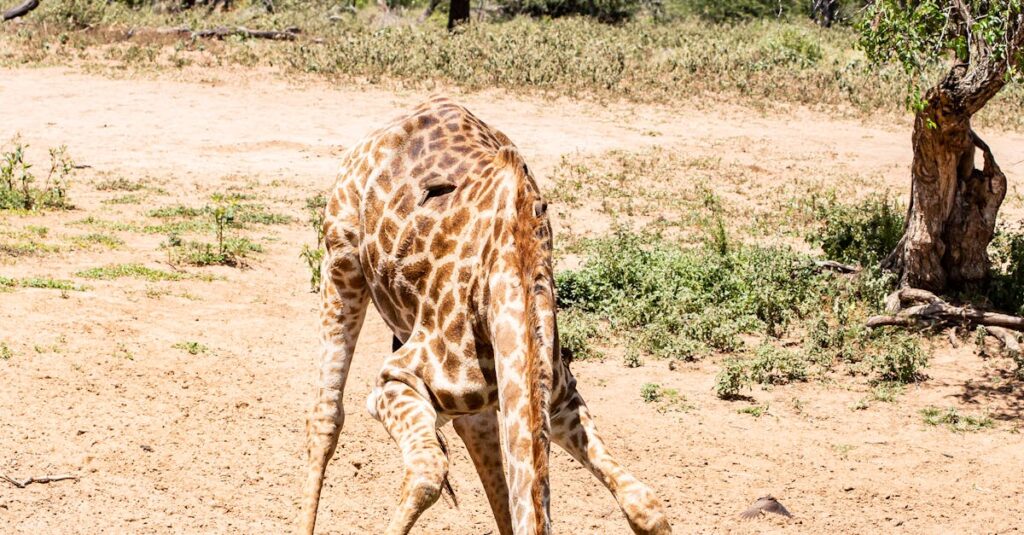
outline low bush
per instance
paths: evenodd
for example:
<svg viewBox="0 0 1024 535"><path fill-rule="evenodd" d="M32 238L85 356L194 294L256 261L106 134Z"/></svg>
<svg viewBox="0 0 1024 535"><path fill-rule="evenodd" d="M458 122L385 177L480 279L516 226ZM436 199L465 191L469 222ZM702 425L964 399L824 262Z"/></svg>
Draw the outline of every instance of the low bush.
<svg viewBox="0 0 1024 535"><path fill-rule="evenodd" d="M988 294L993 305L1008 312L1019 315L1024 315L1024 233L1003 228L998 230L989 248L989 254L993 264L991 276L991 283Z"/></svg>
<svg viewBox="0 0 1024 535"><path fill-rule="evenodd" d="M785 248L768 248L743 245L727 248L724 253L710 248L684 248L656 235L618 231L613 237L587 241L582 245L586 259L581 269L559 273L556 278L558 300L561 307L595 314L605 319L618 331L629 335L635 344L649 354L689 359L712 350L735 351L741 347L739 334L759 332L779 337L786 332L792 320L803 316L822 303L823 292L832 285L829 277L818 272L810 259Z"/></svg>
<svg viewBox="0 0 1024 535"><path fill-rule="evenodd" d="M809 242L822 248L827 258L842 262L851 262L866 266L879 263L883 259L895 248L903 234L905 217L905 210L887 196L872 196L859 203L847 204L837 202L833 199L819 206L817 216L820 221L820 228L816 233L807 237Z"/></svg>
<svg viewBox="0 0 1024 535"><path fill-rule="evenodd" d="M50 167L45 179L39 186L37 178L30 170L33 166L25 160L25 146L15 137L12 150L4 151L0 157L0 210L18 209L23 210L32 210L44 208L66 209L71 208L68 193L74 165L64 146L49 149Z"/></svg>
<svg viewBox="0 0 1024 535"><path fill-rule="evenodd" d="M588 360L600 357L600 353L592 346L592 340L597 339L599 334L597 321L588 314L574 309L570 309L558 315L558 330L559 340L563 356L569 360Z"/></svg>
<svg viewBox="0 0 1024 535"><path fill-rule="evenodd" d="M879 338L874 346L875 351L871 358L870 365L876 379L882 382L888 382L902 384L912 383L923 379L923 369L928 365L928 357L920 346L918 339L904 334L894 334Z"/></svg>
<svg viewBox="0 0 1024 535"><path fill-rule="evenodd" d="M306 199L306 208L308 215L308 220L316 235L316 246L304 244L300 255L305 261L311 273L310 280L311 291L316 292L320 290L322 276L321 271L321 265L324 254L324 233L325 211L327 200L326 195L316 195Z"/></svg>
<svg viewBox="0 0 1024 535"><path fill-rule="evenodd" d="M762 344L757 349L754 357L750 364L750 377L752 381L765 385L781 385L796 382L806 381L808 377L807 362L800 353L776 347L770 344Z"/></svg>

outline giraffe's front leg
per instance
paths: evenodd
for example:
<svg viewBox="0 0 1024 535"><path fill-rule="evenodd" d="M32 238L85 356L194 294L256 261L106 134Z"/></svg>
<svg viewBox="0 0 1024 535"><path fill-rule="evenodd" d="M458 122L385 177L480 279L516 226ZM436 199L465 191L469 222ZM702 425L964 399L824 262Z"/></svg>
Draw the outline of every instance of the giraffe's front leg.
<svg viewBox="0 0 1024 535"><path fill-rule="evenodd" d="M398 507L385 533L389 535L407 535L421 514L438 500L442 490L447 483L448 458L438 436L437 427L437 414L431 403L418 392L405 383L391 379L373 391L373 405L371 413L380 420L402 451L405 473Z"/></svg>
<svg viewBox="0 0 1024 535"><path fill-rule="evenodd" d="M626 517L634 533L648 535L666 535L671 533L671 528L661 504L651 489L626 471L611 455L597 433L592 417L581 396L573 389L553 411L551 421L552 440L565 450L585 467L611 491Z"/></svg>
<svg viewBox="0 0 1024 535"><path fill-rule="evenodd" d="M321 289L320 329L322 352L320 376L315 403L306 421L307 461L307 475L303 489L299 527L299 534L313 535L319 501L327 464L333 456L344 420L343 398L344 388L358 336L364 320L369 297L360 272L356 270L343 271L334 268L336 256L328 256L321 266L325 277Z"/></svg>
<svg viewBox="0 0 1024 535"><path fill-rule="evenodd" d="M509 505L509 492L504 472L499 435L499 423L495 409L491 409L477 414L462 416L453 421L454 428L463 441L475 466L482 483L498 528L500 535L513 535L512 523Z"/></svg>

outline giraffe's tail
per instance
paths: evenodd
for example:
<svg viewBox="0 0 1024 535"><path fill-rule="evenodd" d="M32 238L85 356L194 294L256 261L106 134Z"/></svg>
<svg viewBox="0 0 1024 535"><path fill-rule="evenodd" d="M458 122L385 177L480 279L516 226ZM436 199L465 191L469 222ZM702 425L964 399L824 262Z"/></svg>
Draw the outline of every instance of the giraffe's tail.
<svg viewBox="0 0 1024 535"><path fill-rule="evenodd" d="M506 300L505 307L508 312L502 319L495 337L495 354L503 373L499 378L499 395L502 399L502 416L509 459L514 522L522 528L522 533L545 534L550 532L548 466L550 443L550 421L549 412L555 351L553 278L551 268L551 234L544 204L523 160L513 147L505 147L498 151L497 161L515 175L513 205L505 208L504 224L510 226L512 240L508 259L503 265L507 282L497 298ZM508 421L522 415L522 423Z"/></svg>
<svg viewBox="0 0 1024 535"><path fill-rule="evenodd" d="M447 472L446 472L442 481L442 495L450 499L453 507L458 508L459 506L456 494L452 486ZM446 438L439 427L436 431L439 444L442 452L448 461L448 466L451 466L451 461L450 452Z"/></svg>

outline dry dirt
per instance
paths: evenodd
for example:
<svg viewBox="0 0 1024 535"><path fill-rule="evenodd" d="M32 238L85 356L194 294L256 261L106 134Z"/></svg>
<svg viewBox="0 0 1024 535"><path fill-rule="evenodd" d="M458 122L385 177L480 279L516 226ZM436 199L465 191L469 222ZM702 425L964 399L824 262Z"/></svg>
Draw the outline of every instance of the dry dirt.
<svg viewBox="0 0 1024 535"><path fill-rule="evenodd" d="M86 219L153 223L144 213L155 206L205 204L211 193L234 188L298 219L294 224L256 227L247 232L266 249L246 268L189 268L189 273L214 275L213 280L150 282L128 278L99 282L74 276L81 269L129 261L169 270L161 236L110 230L126 244L113 250L67 246L48 254L0 258L0 274L9 277L50 276L87 284L86 292L20 288L0 293L0 338L12 354L0 362L0 472L17 478L69 473L80 479L16 488L0 480L0 533L282 533L292 528L303 471L303 421L316 371L316 303L299 250L313 239L303 212L304 199L330 185L339 150L426 96L315 83L292 86L268 74L227 74L214 79L113 79L56 69L0 70L0 141L20 132L39 171L45 164L45 147L66 144L82 168L71 194L77 209L40 216L2 215L0 232L45 224L53 244L96 230L76 222ZM747 403L720 401L712 393L717 358L670 371L663 361L628 370L616 358L573 364L581 386L614 453L662 497L677 533L1016 533L1024 531L1024 446L1020 432L1024 406L1020 383L1002 379L1006 359L982 359L970 348L936 343L928 380L893 403L872 403L865 411L850 408L867 395L863 382L847 378L753 393L770 410L759 418L736 412ZM760 202L755 192L810 174L841 182L847 176L870 177L865 189L905 192L910 158L908 124L868 124L831 118L800 110L771 117L732 108L702 110L548 101L481 92L459 97L474 113L512 136L542 178L566 153L659 146L750 168L749 203ZM391 335L372 312L364 328L346 395L349 417L323 493L320 533L380 532L396 499L401 469L398 451L379 424L361 409ZM553 517L558 533L628 533L628 529L610 494L559 450L553 453ZM452 481L461 502L457 509L439 502L419 521L418 533L493 533L493 524L466 452L449 431L454 447ZM924 424L918 411L929 404L994 417L996 428L964 434ZM1024 137L1016 133L984 132L1012 182L1024 174ZM148 181L143 204L103 204L124 192L98 191L94 184L117 176ZM647 381L678 389L692 409L662 413L638 395ZM796 516L740 521L736 514L765 492L777 496ZM559 232L586 232L605 224L557 209ZM197 341L209 350L193 355L172 345Z"/></svg>

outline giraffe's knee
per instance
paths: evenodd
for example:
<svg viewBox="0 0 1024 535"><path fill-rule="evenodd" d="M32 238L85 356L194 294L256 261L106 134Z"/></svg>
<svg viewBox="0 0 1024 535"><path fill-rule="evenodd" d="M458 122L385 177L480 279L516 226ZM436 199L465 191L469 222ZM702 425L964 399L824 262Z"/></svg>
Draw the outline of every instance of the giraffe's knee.
<svg viewBox="0 0 1024 535"><path fill-rule="evenodd" d="M622 508L634 533L642 535L667 535L671 533L671 529L668 519L660 502L650 488L638 482L628 493L628 497L623 500Z"/></svg>
<svg viewBox="0 0 1024 535"><path fill-rule="evenodd" d="M438 448L436 451L425 451L407 461L407 481L405 493L410 500L423 507L428 507L437 501L445 487L447 479L448 465L447 456Z"/></svg>
<svg viewBox="0 0 1024 535"><path fill-rule="evenodd" d="M439 479L429 478L418 478L409 485L406 490L407 498L422 510L434 504L440 497L443 484L443 477Z"/></svg>

